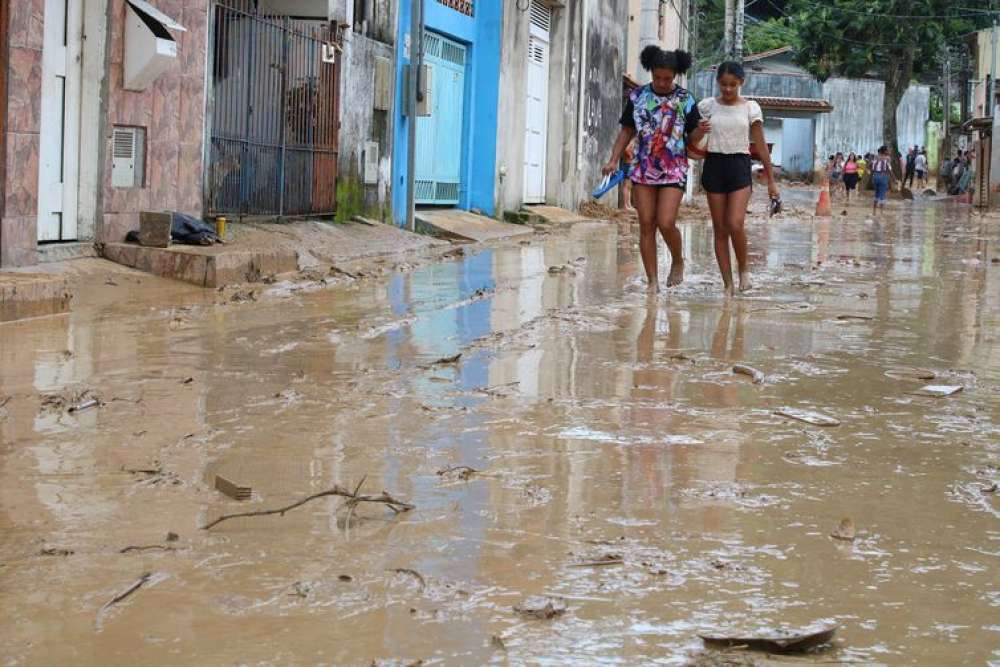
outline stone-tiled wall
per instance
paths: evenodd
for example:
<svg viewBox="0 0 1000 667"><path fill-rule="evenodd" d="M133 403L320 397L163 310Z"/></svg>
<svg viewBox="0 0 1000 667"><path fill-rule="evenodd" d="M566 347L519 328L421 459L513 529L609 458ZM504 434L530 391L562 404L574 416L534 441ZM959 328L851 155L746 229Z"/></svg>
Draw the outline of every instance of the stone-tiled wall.
<svg viewBox="0 0 1000 667"><path fill-rule="evenodd" d="M8 30L9 43L6 178L5 196L0 217L0 266L5 267L35 264L36 259L39 137L44 0L19 0L9 4L9 26L0 26L0 30Z"/></svg>
<svg viewBox="0 0 1000 667"><path fill-rule="evenodd" d="M111 15L109 36L107 144L104 171L104 214L98 240L106 242L121 241L129 230L138 228L138 212L145 210L174 210L195 215L202 213L202 165L204 126L206 45L209 0L155 0L154 5L188 29L184 33L173 33L178 42L178 63L141 93L123 89L123 68L125 0L109 0ZM111 187L112 133L115 124L145 127L147 135L146 188L124 188Z"/></svg>

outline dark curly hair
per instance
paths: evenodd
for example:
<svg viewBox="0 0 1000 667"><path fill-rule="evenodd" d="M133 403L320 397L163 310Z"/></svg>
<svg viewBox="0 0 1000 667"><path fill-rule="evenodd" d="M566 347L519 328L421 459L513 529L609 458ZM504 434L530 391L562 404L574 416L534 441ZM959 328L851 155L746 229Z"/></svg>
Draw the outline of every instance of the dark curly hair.
<svg viewBox="0 0 1000 667"><path fill-rule="evenodd" d="M692 57L690 53L682 50L670 51L664 50L657 46L651 44L643 49L640 55L640 63L646 71L663 68L672 70L678 74L684 74L689 70L692 64Z"/></svg>

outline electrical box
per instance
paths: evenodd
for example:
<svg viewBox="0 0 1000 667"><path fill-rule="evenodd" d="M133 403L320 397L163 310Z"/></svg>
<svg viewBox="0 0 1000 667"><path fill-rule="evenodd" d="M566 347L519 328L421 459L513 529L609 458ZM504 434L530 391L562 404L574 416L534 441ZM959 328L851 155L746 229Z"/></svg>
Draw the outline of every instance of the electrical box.
<svg viewBox="0 0 1000 667"><path fill-rule="evenodd" d="M374 102L373 106L375 110L380 110L387 111L391 108L392 98L392 74L391 61L387 58L376 55L375 62L374 93Z"/></svg>
<svg viewBox="0 0 1000 667"><path fill-rule="evenodd" d="M138 91L145 90L154 80L177 62L177 44L168 30L186 31L184 27L143 0L128 0L126 4L124 70L124 89Z"/></svg>
<svg viewBox="0 0 1000 667"><path fill-rule="evenodd" d="M367 185L377 185L379 173L380 148L379 143L374 141L365 142L364 161L364 183Z"/></svg>
<svg viewBox="0 0 1000 667"><path fill-rule="evenodd" d="M418 97L416 113L417 117L428 117L432 115L433 74L434 70L431 66L424 64L420 67L421 75L418 79ZM411 69L411 65L406 65L404 75L404 89L408 94L409 88L409 77ZM407 107L404 111L408 111Z"/></svg>

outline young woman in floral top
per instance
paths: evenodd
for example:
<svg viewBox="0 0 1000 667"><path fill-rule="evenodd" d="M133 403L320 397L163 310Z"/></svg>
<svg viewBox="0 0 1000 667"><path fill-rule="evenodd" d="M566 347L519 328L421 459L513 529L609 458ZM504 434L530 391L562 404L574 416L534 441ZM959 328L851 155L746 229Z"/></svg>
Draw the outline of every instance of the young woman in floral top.
<svg viewBox="0 0 1000 667"><path fill-rule="evenodd" d="M616 170L626 146L635 138L635 148L630 177L633 187L633 198L640 222L640 252L651 293L658 293L658 276L656 231L660 232L671 254L672 262L667 286L674 286L683 282L684 268L681 233L675 226L679 208L687 184L688 164L686 152L687 141L697 142L704 132L699 126L700 117L695 99L688 91L674 82L691 67L691 55L684 51L665 51L651 44L640 55L641 65L652 74L652 83L637 88L630 94L620 121L621 127L610 159L603 169L605 175Z"/></svg>

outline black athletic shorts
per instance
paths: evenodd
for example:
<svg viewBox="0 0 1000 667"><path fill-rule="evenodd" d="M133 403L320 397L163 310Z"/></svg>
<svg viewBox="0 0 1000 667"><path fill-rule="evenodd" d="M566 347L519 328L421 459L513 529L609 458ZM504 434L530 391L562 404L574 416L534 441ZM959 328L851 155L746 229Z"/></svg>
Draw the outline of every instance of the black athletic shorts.
<svg viewBox="0 0 1000 667"><path fill-rule="evenodd" d="M731 154L709 153L704 160L702 175L702 185L706 192L716 194L728 194L751 186L751 157L747 154Z"/></svg>
<svg viewBox="0 0 1000 667"><path fill-rule="evenodd" d="M668 188L677 189L684 191L686 191L686 182L679 183L657 184L651 184L637 183L633 182L633 185L636 185L658 189Z"/></svg>

